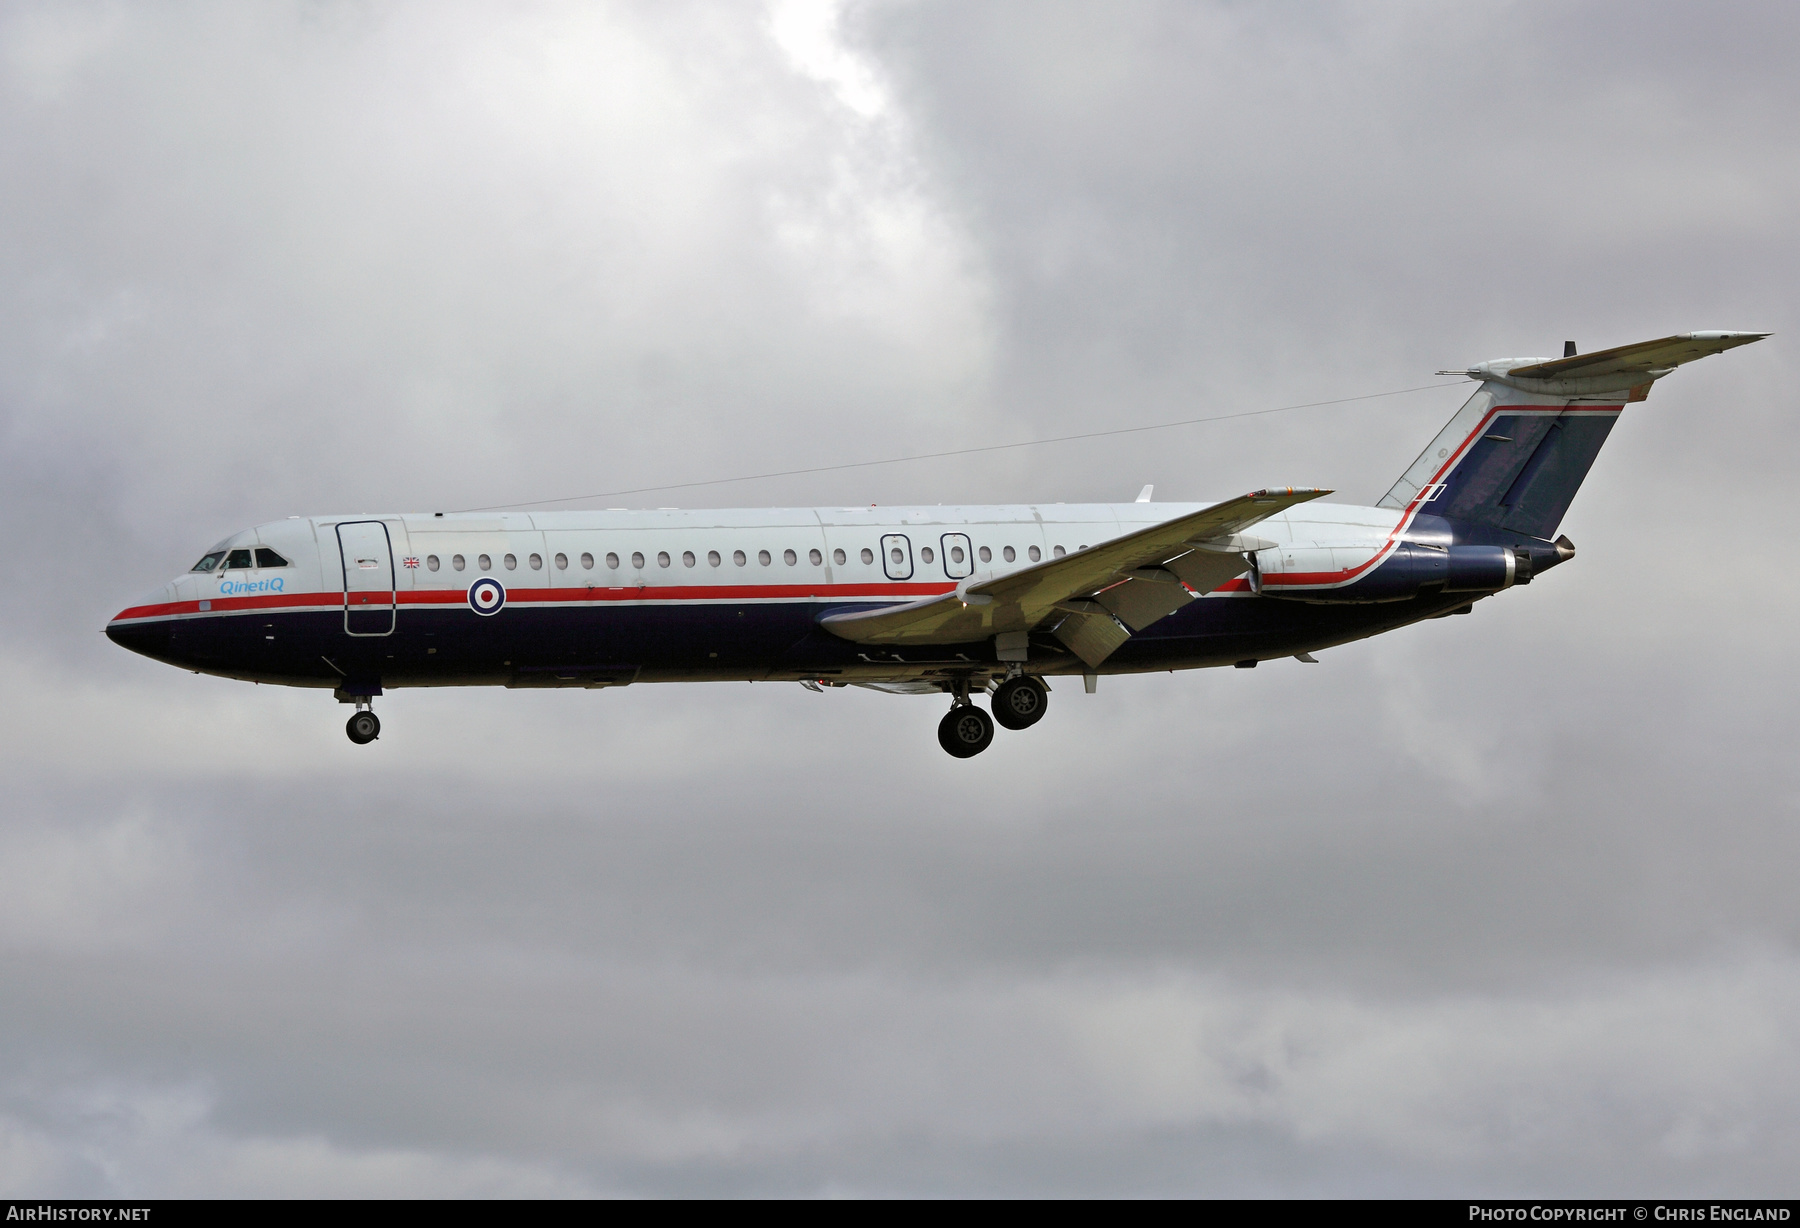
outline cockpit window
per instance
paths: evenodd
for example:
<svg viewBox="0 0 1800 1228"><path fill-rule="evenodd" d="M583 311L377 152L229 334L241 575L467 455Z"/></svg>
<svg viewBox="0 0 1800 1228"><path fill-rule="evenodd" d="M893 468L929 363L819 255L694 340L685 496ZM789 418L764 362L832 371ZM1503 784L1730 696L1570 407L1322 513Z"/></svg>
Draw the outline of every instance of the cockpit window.
<svg viewBox="0 0 1800 1228"><path fill-rule="evenodd" d="M290 566L289 561L270 548L256 548L255 553L256 565L260 568L276 568Z"/></svg>
<svg viewBox="0 0 1800 1228"><path fill-rule="evenodd" d="M224 565L226 569L243 568L249 568L253 565L252 560L252 553L249 548L230 550Z"/></svg>
<svg viewBox="0 0 1800 1228"><path fill-rule="evenodd" d="M209 553L191 568L195 572L211 572L217 567L225 556L223 551Z"/></svg>

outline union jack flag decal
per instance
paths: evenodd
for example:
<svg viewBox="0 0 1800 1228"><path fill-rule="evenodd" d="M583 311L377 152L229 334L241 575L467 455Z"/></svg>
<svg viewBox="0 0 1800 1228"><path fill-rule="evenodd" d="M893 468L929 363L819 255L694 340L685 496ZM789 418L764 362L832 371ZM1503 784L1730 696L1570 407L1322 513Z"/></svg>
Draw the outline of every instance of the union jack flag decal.
<svg viewBox="0 0 1800 1228"><path fill-rule="evenodd" d="M420 561L418 557L409 556L403 559L403 567L410 569L415 569L419 567Z"/></svg>

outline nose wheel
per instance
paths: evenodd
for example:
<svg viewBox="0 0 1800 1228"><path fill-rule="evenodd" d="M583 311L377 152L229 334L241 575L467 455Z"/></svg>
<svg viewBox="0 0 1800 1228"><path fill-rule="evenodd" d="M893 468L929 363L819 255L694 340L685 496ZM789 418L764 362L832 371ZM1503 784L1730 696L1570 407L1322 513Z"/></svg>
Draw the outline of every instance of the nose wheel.
<svg viewBox="0 0 1800 1228"><path fill-rule="evenodd" d="M352 742L358 745L365 745L375 740L380 734L380 721L371 710L365 708L357 710L349 719L346 726L346 734Z"/></svg>
<svg viewBox="0 0 1800 1228"><path fill-rule="evenodd" d="M987 713L971 704L965 703L953 707L940 723L938 733L940 744L952 757L969 758L988 748L994 737L994 721Z"/></svg>

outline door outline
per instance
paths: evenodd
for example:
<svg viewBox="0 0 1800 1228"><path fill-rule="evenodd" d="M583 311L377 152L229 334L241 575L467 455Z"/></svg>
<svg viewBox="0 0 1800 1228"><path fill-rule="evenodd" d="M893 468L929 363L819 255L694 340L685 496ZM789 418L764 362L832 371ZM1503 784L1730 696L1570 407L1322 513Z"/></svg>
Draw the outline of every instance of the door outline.
<svg viewBox="0 0 1800 1228"><path fill-rule="evenodd" d="M949 533L942 535L940 542L943 566L947 576L952 579L961 579L972 575L974 568L974 553L970 540L967 535L959 533ZM953 547L960 547L964 555L964 562L960 564L952 562L952 551Z"/></svg>
<svg viewBox="0 0 1800 1228"><path fill-rule="evenodd" d="M910 540L906 534L888 534L881 537L881 559L887 579L899 581L910 579L913 574L913 564ZM896 549L902 552L903 562L895 563L891 557L891 552Z"/></svg>
<svg viewBox="0 0 1800 1228"><path fill-rule="evenodd" d="M391 536L384 521L358 521L354 522L340 522L335 528L340 550L340 559L344 582L344 630L347 635L366 638L393 635L397 618L397 582ZM348 565L352 551L344 543L342 532L345 527L370 526L379 527L382 535L381 540L385 547L388 576L388 603L386 607L387 616L385 629L373 630L352 630L352 615L357 614L377 617L363 619L363 625L380 625L379 614L383 607L365 602L352 606L351 570ZM383 590L368 588L354 591L369 595L377 594Z"/></svg>

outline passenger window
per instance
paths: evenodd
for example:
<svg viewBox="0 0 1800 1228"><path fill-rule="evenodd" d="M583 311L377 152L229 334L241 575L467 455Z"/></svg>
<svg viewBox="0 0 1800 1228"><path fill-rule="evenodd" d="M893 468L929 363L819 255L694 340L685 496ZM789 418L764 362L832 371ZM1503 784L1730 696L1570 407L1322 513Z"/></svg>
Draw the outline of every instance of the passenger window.
<svg viewBox="0 0 1800 1228"><path fill-rule="evenodd" d="M1002 555L1004 561L1009 562L1015 561L1016 557L1015 549L1009 545L1003 548Z"/></svg>
<svg viewBox="0 0 1800 1228"><path fill-rule="evenodd" d="M517 566L517 559L515 555L509 552L503 557L503 565L508 570L516 570Z"/></svg>
<svg viewBox="0 0 1800 1228"><path fill-rule="evenodd" d="M833 559L835 564L842 565L846 563L847 559L845 551L841 548L836 548L833 552Z"/></svg>
<svg viewBox="0 0 1800 1228"><path fill-rule="evenodd" d="M191 570L195 572L210 572L216 568L224 556L222 551L205 555Z"/></svg>
<svg viewBox="0 0 1800 1228"><path fill-rule="evenodd" d="M543 565L543 560L540 554L533 553L529 555L528 561L529 565L532 570L541 570Z"/></svg>
<svg viewBox="0 0 1800 1228"><path fill-rule="evenodd" d="M696 565L696 555L691 551L684 551L682 555L682 560L685 567L691 568Z"/></svg>
<svg viewBox="0 0 1800 1228"><path fill-rule="evenodd" d="M921 547L920 554L923 562L930 565L934 560L934 551L930 546Z"/></svg>
<svg viewBox="0 0 1800 1228"><path fill-rule="evenodd" d="M715 568L719 567L723 561L718 551L713 550L708 552L707 557L709 565Z"/></svg>
<svg viewBox="0 0 1800 1228"><path fill-rule="evenodd" d="M789 566L793 566L797 564L797 554L792 548L784 550L783 554L784 562Z"/></svg>
<svg viewBox="0 0 1800 1228"><path fill-rule="evenodd" d="M451 557L452 566L454 570L459 572L465 569L465 557L459 554L457 554Z"/></svg>
<svg viewBox="0 0 1800 1228"><path fill-rule="evenodd" d="M255 552L256 564L259 568L277 568L289 566L289 561L272 549L266 548L257 548Z"/></svg>
<svg viewBox="0 0 1800 1228"><path fill-rule="evenodd" d="M644 555L640 552L633 552L631 559L632 566L637 569L642 569L645 564Z"/></svg>
<svg viewBox="0 0 1800 1228"><path fill-rule="evenodd" d="M426 564L429 571L434 572L438 571L440 567L439 557L435 555L428 555L426 559Z"/></svg>
<svg viewBox="0 0 1800 1228"><path fill-rule="evenodd" d="M735 565L742 567L747 565L747 558L744 550L736 550L733 554L733 558Z"/></svg>
<svg viewBox="0 0 1800 1228"><path fill-rule="evenodd" d="M491 556L484 553L478 556L478 564L480 569L485 572L492 570L492 565Z"/></svg>
<svg viewBox="0 0 1800 1228"><path fill-rule="evenodd" d="M670 555L666 552L659 552L657 558L659 567L664 568L668 568L671 564L671 560Z"/></svg>
<svg viewBox="0 0 1800 1228"><path fill-rule="evenodd" d="M1028 548L1028 556L1031 562L1039 561L1042 557L1040 547L1033 545Z"/></svg>
<svg viewBox="0 0 1800 1228"><path fill-rule="evenodd" d="M893 547L890 553L892 563L898 566L904 564L905 558L902 548L897 547Z"/></svg>
<svg viewBox="0 0 1800 1228"><path fill-rule="evenodd" d="M960 564L965 561L965 551L960 547L953 546L950 553L952 562Z"/></svg>
<svg viewBox="0 0 1800 1228"><path fill-rule="evenodd" d="M992 554L990 547L983 546L978 549L978 554L980 561L984 563L991 562Z"/></svg>
<svg viewBox="0 0 1800 1228"><path fill-rule="evenodd" d="M589 552L584 552L580 557L580 561L581 565L584 570L592 570L595 562L594 556Z"/></svg>
<svg viewBox="0 0 1800 1228"><path fill-rule="evenodd" d="M619 568L620 564L619 556L613 552L608 552L605 558L606 564L609 569L616 570Z"/></svg>
<svg viewBox="0 0 1800 1228"><path fill-rule="evenodd" d="M867 565L874 563L874 558L873 551L868 548L862 548L860 552L860 557L862 562ZM896 549L896 562L900 562L899 553Z"/></svg>
<svg viewBox="0 0 1800 1228"><path fill-rule="evenodd" d="M1064 557L1066 553L1064 547L1060 545L1056 545L1053 549L1053 556L1059 558Z"/></svg>
<svg viewBox="0 0 1800 1228"><path fill-rule="evenodd" d="M230 551L225 563L226 569L234 569L249 568L253 565L251 550L247 549L235 549Z"/></svg>
<svg viewBox="0 0 1800 1228"><path fill-rule="evenodd" d="M568 558L566 554L560 552L555 555L555 565L559 571L568 569Z"/></svg>
<svg viewBox="0 0 1800 1228"><path fill-rule="evenodd" d="M823 562L823 557L820 551L816 548L809 551L809 560L813 566L820 566Z"/></svg>
<svg viewBox="0 0 1800 1228"><path fill-rule="evenodd" d="M769 566L772 561L771 554L767 549L758 551L758 560L761 565L765 566Z"/></svg>

